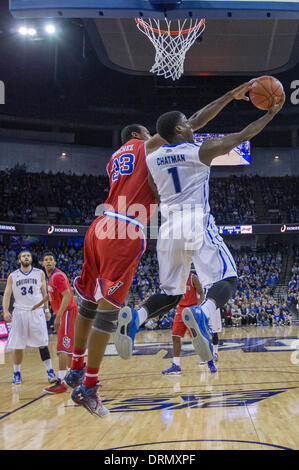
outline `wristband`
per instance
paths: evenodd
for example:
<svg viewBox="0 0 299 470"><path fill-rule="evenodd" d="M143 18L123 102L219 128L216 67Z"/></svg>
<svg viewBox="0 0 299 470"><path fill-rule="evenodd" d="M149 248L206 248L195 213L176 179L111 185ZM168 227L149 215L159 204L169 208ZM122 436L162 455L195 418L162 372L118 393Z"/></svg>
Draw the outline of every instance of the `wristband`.
<svg viewBox="0 0 299 470"><path fill-rule="evenodd" d="M45 309L45 313L50 313L50 310L49 309Z"/></svg>

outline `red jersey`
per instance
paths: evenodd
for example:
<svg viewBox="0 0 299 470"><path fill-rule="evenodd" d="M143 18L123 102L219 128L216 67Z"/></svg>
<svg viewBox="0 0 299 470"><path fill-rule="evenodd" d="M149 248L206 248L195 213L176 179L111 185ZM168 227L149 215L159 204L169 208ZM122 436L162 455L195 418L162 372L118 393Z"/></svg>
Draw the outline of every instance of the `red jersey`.
<svg viewBox="0 0 299 470"><path fill-rule="evenodd" d="M194 274L190 272L187 282L186 288L186 292L185 293L178 305L178 307L186 307L196 305L198 304L198 299L197 292L195 288L192 284L192 278Z"/></svg>
<svg viewBox="0 0 299 470"><path fill-rule="evenodd" d="M109 177L110 187L110 191L107 199L105 202L105 209L114 211L137 219L144 224L147 224L154 212L157 206L157 202L154 197L148 183L148 171L146 163L145 145L145 141L137 139L131 139L117 150L112 156L106 168ZM138 211L136 205L143 205Z"/></svg>
<svg viewBox="0 0 299 470"><path fill-rule="evenodd" d="M76 308L76 302L70 285L66 274L57 268L55 268L47 280L47 287L49 296L49 300L54 314L57 314L62 301L62 292L68 289L71 294L71 298L66 310L71 310L72 308Z"/></svg>

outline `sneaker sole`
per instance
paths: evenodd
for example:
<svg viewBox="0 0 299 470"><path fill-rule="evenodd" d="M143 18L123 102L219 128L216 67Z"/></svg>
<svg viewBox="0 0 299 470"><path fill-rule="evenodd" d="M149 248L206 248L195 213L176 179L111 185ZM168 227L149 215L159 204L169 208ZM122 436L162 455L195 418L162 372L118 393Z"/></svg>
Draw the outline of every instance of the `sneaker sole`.
<svg viewBox="0 0 299 470"><path fill-rule="evenodd" d="M80 406L82 406L93 416L100 418L104 418L110 415L110 411L107 408L103 407L105 411L104 412L103 414L99 414L97 413L93 410L85 403L80 400L76 400L76 398L71 395L71 398L74 403Z"/></svg>
<svg viewBox="0 0 299 470"><path fill-rule="evenodd" d="M65 393L68 391L66 390L59 392L54 392L44 389L43 392L49 394L55 395L58 394L56 395L60 394Z"/></svg>
<svg viewBox="0 0 299 470"><path fill-rule="evenodd" d="M162 375L164 376L175 375L181 375L181 372L175 372L163 373L162 371Z"/></svg>
<svg viewBox="0 0 299 470"><path fill-rule="evenodd" d="M132 319L132 313L130 307L125 307L119 312L118 322L118 326L115 335L114 343L117 351L119 355L122 359L130 359L132 356L133 350L132 352L133 343L128 333L128 326ZM124 319L123 314L126 313L126 317Z"/></svg>
<svg viewBox="0 0 299 470"><path fill-rule="evenodd" d="M206 362L210 361L213 357L210 349L210 344L207 338L202 334L194 317L193 313L190 308L185 308L182 313L182 317L185 324L189 329L190 331L194 348L197 354Z"/></svg>

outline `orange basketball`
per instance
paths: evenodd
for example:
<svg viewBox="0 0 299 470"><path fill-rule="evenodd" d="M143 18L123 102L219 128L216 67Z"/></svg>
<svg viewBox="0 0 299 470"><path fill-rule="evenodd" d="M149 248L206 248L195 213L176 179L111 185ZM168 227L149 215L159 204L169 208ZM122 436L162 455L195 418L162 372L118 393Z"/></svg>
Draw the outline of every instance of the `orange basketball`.
<svg viewBox="0 0 299 470"><path fill-rule="evenodd" d="M283 94L283 87L280 81L272 76L266 76L266 75L257 78L253 83L250 89L249 94L250 99L253 104L258 108L264 110L268 110L272 106L273 102L273 98L276 97L278 104L282 98Z"/></svg>

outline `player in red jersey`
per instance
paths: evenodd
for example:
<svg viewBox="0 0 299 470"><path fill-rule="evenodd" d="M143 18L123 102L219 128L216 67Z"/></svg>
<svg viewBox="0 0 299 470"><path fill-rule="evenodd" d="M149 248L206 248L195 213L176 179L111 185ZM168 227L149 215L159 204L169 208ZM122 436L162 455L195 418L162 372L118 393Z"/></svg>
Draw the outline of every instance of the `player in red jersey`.
<svg viewBox="0 0 299 470"><path fill-rule="evenodd" d="M74 285L82 299L75 327L75 344L72 365L64 380L71 387L75 388L71 395L74 402L85 407L94 416L105 416L110 413L103 405L97 391L99 386L98 377L99 370L107 344L127 295L138 263L146 247L145 238L142 230L143 226L151 217L156 202L149 184L146 162L146 156L156 150L166 142L157 134L152 137L147 129L138 123L122 129L122 147L113 154L107 166L110 183L110 190L103 214L92 223L87 232L84 243L84 262L81 276L75 280ZM191 116L188 121L194 131L202 127L213 118L233 99L244 99L244 85L243 85L206 106ZM88 357L86 371L84 365L84 355L88 346ZM158 195L154 192L157 200Z"/></svg>
<svg viewBox="0 0 299 470"><path fill-rule="evenodd" d="M187 330L187 328L182 318L182 312L185 307L193 306L202 303L204 299L204 293L200 282L196 274L191 271L188 278L186 286L186 291L179 303L174 317L174 321L172 327L173 355L172 365L169 369L162 371L162 375L177 375L181 374L180 360L181 348L181 341L184 337ZM191 338L190 331L189 333Z"/></svg>
<svg viewBox="0 0 299 470"><path fill-rule="evenodd" d="M59 368L58 379L54 385L45 389L44 391L51 394L63 393L68 390L67 386L63 383L67 368L71 366L72 355L74 346L74 327L78 312L78 308L70 285L67 277L65 273L56 267L56 261L53 253L49 252L44 254L43 259L43 267L45 268L48 294L41 303L49 300L55 317L54 324L54 330L57 331L57 350L59 358ZM39 307L39 303L38 305L33 308Z"/></svg>

